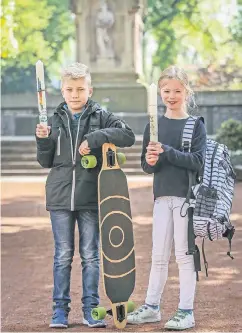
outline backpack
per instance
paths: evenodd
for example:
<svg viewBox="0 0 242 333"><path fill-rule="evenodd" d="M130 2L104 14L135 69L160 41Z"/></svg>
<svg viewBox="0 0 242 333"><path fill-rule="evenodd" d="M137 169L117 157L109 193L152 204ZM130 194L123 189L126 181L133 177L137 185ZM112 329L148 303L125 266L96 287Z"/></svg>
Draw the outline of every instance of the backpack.
<svg viewBox="0 0 242 333"><path fill-rule="evenodd" d="M205 159L202 172L194 177L194 173L188 170L189 182L189 189L186 201L189 204L188 213L189 224L188 229L188 254L193 254L196 272L201 270L199 249L195 244L195 238L200 236L203 240L202 245L202 249L206 274L208 276L207 270L208 266L205 255L204 248L204 242L206 238L212 241L220 239L227 238L229 242L229 250L226 254L232 258L231 253L231 241L235 231L234 227L231 223L229 217L232 205L232 201L234 193L234 187L236 175L231 164L228 149L225 145L208 138L206 144L206 148ZM198 117L190 116L187 120L182 133L182 148L184 152L190 152L193 134L196 122L200 120L204 121L203 117ZM198 280L198 272L197 277Z"/></svg>

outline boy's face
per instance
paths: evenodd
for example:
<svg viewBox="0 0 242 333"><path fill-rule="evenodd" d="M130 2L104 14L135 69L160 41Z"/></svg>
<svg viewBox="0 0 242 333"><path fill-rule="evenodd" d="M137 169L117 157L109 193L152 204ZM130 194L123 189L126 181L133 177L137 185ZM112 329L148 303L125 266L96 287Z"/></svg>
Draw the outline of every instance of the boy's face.
<svg viewBox="0 0 242 333"><path fill-rule="evenodd" d="M162 84L160 90L162 100L166 107L171 110L181 111L186 103L186 98L187 94L185 88L181 83L181 82L175 79L166 79Z"/></svg>
<svg viewBox="0 0 242 333"><path fill-rule="evenodd" d="M87 103L88 99L92 94L93 90L88 84L87 78L71 79L66 78L62 83L62 94L68 106L69 110L73 113L75 113L80 112L82 107Z"/></svg>

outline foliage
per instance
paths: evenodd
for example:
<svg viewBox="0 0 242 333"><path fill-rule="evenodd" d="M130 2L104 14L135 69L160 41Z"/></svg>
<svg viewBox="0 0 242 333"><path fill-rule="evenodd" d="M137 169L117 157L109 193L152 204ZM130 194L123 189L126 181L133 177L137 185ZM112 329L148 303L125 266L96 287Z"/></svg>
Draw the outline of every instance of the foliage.
<svg viewBox="0 0 242 333"><path fill-rule="evenodd" d="M40 1L34 0L3 0L1 21L3 33L1 37L2 51L1 55L2 67L2 92L21 92L35 88L35 81L34 68L36 61L40 59L45 63L46 71L46 78L48 83L48 73L53 63L58 62L60 55L69 39L74 35L74 26L69 7L69 0L44 0Z"/></svg>
<svg viewBox="0 0 242 333"><path fill-rule="evenodd" d="M214 89L238 89L242 87L242 60L241 56L242 50L242 16L241 7L232 5L236 2L229 0L218 0L214 1L208 0L148 0L148 11L145 20L145 30L152 34L157 44L157 49L153 57L153 65L161 69L175 63L186 68L196 89L202 88L207 90ZM242 0L236 0L240 3Z"/></svg>
<svg viewBox="0 0 242 333"><path fill-rule="evenodd" d="M226 120L228 121L223 122L220 128L217 133L216 140L221 143L225 144L229 149L233 151L242 150L242 122L237 120L232 119Z"/></svg>

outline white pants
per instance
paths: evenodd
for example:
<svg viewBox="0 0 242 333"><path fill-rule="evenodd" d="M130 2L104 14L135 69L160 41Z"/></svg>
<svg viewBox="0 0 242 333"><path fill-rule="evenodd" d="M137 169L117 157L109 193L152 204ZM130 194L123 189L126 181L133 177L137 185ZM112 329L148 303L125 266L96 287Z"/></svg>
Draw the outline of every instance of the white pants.
<svg viewBox="0 0 242 333"><path fill-rule="evenodd" d="M172 247L173 239L174 237L176 262L177 262L179 270L180 292L180 296L179 309L193 309L196 283L196 275L194 265L194 260L192 255L186 255L188 248L188 217L181 217L180 212L181 207L185 199L177 197L161 197L156 199L154 206L153 217L153 238L152 263L147 294L145 302L151 305L159 305L168 276L168 266Z"/></svg>

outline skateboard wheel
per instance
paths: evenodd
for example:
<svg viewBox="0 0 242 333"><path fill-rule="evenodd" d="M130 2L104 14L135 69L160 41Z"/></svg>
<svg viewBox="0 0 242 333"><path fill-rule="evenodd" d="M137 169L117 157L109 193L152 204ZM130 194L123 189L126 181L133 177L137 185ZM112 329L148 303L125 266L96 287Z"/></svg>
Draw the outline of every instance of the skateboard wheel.
<svg viewBox="0 0 242 333"><path fill-rule="evenodd" d="M96 307L98 308L93 308L91 314L92 318L95 320L101 320L105 318L106 314L106 309L103 307Z"/></svg>
<svg viewBox="0 0 242 333"><path fill-rule="evenodd" d="M85 169L92 168L96 167L97 163L97 160L95 156L93 155L86 155L81 158L81 164Z"/></svg>
<svg viewBox="0 0 242 333"><path fill-rule="evenodd" d="M124 164L126 161L126 157L124 153L119 152L118 154L117 152L117 158L119 166L120 165Z"/></svg>
<svg viewBox="0 0 242 333"><path fill-rule="evenodd" d="M130 313L134 311L135 309L135 303L132 301L128 301L127 308L127 312Z"/></svg>

